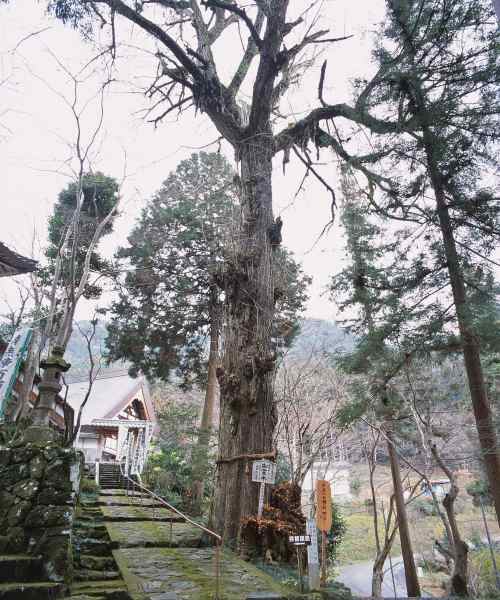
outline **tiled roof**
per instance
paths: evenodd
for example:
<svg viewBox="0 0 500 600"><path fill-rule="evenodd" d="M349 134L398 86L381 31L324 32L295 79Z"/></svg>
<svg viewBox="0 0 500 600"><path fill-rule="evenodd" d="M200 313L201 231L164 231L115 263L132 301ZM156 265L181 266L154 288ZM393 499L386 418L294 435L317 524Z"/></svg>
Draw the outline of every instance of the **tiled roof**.
<svg viewBox="0 0 500 600"><path fill-rule="evenodd" d="M0 241L0 277L7 276L11 276L19 274L31 272L35 270L38 262L22 256L11 250L4 244Z"/></svg>

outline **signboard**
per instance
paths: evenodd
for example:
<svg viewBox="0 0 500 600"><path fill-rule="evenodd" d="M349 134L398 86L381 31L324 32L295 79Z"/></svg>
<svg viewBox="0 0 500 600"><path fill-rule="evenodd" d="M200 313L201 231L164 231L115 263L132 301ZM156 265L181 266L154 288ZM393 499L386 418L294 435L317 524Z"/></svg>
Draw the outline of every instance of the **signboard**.
<svg viewBox="0 0 500 600"><path fill-rule="evenodd" d="M276 464L271 461L263 459L263 460L254 461L252 467L252 481L255 482L267 484L274 484L276 476Z"/></svg>
<svg viewBox="0 0 500 600"><path fill-rule="evenodd" d="M289 536L289 542L294 545L306 545L310 544L311 540L309 535L297 535L293 536Z"/></svg>
<svg viewBox="0 0 500 600"><path fill-rule="evenodd" d="M331 488L330 483L325 480L316 480L316 521L318 529L324 533L328 533L332 526L332 511Z"/></svg>
<svg viewBox="0 0 500 600"><path fill-rule="evenodd" d="M254 461L252 467L252 481L255 482L260 483L259 497L258 512L259 519L262 515L264 503L265 484L274 484L276 476L276 465L274 462L263 459L262 460Z"/></svg>
<svg viewBox="0 0 500 600"><path fill-rule="evenodd" d="M4 415L7 403L9 399L18 374L19 368L24 357L28 349L32 334L32 330L26 327L17 330L12 337L6 350L0 359L0 419Z"/></svg>

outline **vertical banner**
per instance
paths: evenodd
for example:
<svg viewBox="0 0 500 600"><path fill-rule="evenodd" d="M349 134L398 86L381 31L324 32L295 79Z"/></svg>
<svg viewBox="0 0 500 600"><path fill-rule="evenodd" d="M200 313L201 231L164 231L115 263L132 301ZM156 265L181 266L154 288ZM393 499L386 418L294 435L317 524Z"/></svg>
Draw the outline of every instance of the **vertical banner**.
<svg viewBox="0 0 500 600"><path fill-rule="evenodd" d="M0 359L0 419L4 417L6 408L12 392L13 388L18 376L20 366L28 350L32 335L32 329L26 327L17 330L11 339L7 348Z"/></svg>

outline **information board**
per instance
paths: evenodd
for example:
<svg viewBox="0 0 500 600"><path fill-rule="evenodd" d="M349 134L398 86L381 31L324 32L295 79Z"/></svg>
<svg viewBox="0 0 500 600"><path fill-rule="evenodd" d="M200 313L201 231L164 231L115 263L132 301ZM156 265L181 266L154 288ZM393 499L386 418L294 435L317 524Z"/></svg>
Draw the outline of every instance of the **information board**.
<svg viewBox="0 0 500 600"><path fill-rule="evenodd" d="M263 460L254 461L252 468L252 481L255 482L269 484L274 484L276 476L276 464L271 461L263 459Z"/></svg>

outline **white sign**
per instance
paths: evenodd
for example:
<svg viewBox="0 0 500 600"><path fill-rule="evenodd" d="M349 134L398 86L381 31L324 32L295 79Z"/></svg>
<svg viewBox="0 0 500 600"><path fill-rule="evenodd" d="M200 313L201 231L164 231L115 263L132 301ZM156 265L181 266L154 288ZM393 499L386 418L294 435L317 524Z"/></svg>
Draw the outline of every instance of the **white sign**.
<svg viewBox="0 0 500 600"><path fill-rule="evenodd" d="M269 484L274 484L276 476L276 465L274 462L267 460L259 460L253 462L252 471L252 481L255 482Z"/></svg>
<svg viewBox="0 0 500 600"><path fill-rule="evenodd" d="M16 330L8 346L4 353L0 359L0 419L3 415L13 387L15 383L20 365L27 351L29 343L31 339L32 331L29 327Z"/></svg>
<svg viewBox="0 0 500 600"><path fill-rule="evenodd" d="M316 524L314 519L307 519L306 524L306 529L307 535L310 537L311 543L307 546L308 562L309 565L314 564L319 564L318 541Z"/></svg>
<svg viewBox="0 0 500 600"><path fill-rule="evenodd" d="M309 535L297 535L295 536L289 536L289 540L291 544L296 545L306 545L310 544L310 539Z"/></svg>

